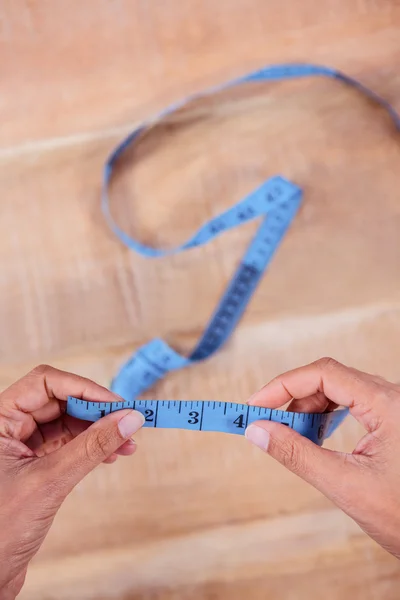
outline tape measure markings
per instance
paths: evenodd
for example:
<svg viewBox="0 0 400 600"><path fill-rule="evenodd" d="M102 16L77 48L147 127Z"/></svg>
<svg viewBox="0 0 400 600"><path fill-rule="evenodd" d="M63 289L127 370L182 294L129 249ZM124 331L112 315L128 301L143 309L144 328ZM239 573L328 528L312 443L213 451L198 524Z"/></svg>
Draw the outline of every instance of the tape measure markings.
<svg viewBox="0 0 400 600"><path fill-rule="evenodd" d="M95 421L111 413L126 408L134 409L142 413L145 418L144 428L183 429L202 431L209 431L243 435L247 426L256 420L267 420L277 422L289 426L316 443L320 444L346 416L347 410L339 410L329 413L298 413L228 402L208 401L135 400L124 402L106 403L90 402L70 397L67 403L67 414L83 420Z"/></svg>
<svg viewBox="0 0 400 600"><path fill-rule="evenodd" d="M159 250L143 244L132 238L117 225L111 214L108 195L108 189L117 161L129 145L136 141L157 122L193 101L235 86L251 82L262 82L316 76L332 78L352 87L386 110L396 127L400 131L400 116L388 102L356 80L334 69L310 64L284 64L267 66L222 85L216 86L202 93L195 94L168 107L156 116L141 124L114 149L106 162L103 173L102 200L102 210L111 229L126 246L145 257L162 257L203 245L208 243L223 232L260 217L262 221L203 335L189 357L182 356L162 340L157 338L142 346L122 367L112 382L112 390L131 402L139 411L143 405L135 399L170 371L186 367L209 357L225 343L238 323L260 280L295 216L300 204L302 192L298 186L281 176L272 177L234 206L226 210L200 227L191 238L176 248L169 250ZM303 424L302 434L319 443L320 439L315 429L327 437L348 413L344 410L324 415L312 415L287 413L280 411L271 414L271 419L280 421L299 430L299 423ZM187 428L198 423L185 423L183 417L187 404L178 403L178 421L172 422L166 412L171 416L176 406L156 403L155 425L169 427L178 425ZM208 405L202 404L201 430L207 426L234 433L231 422L222 424L218 421L221 407L212 402L215 424L208 420ZM91 413L92 407L88 407L85 415L97 418L97 414ZM68 409L77 410L81 405L73 405L72 400L68 404ZM247 423L253 412L251 407L247 414ZM231 409L224 406L225 413Z"/></svg>
<svg viewBox="0 0 400 600"><path fill-rule="evenodd" d="M122 368L112 383L112 390L127 399L136 397L146 390L169 371L179 369L209 357L224 344L234 330L266 268L299 208L302 193L299 187L280 176L276 176L263 184L239 204L248 207L242 216L248 219L262 215L264 218L248 248L200 341L188 357L181 356L159 338L141 347ZM231 220L230 225L234 226L235 221ZM218 232L222 229L220 221ZM274 219L279 213L279 219Z"/></svg>

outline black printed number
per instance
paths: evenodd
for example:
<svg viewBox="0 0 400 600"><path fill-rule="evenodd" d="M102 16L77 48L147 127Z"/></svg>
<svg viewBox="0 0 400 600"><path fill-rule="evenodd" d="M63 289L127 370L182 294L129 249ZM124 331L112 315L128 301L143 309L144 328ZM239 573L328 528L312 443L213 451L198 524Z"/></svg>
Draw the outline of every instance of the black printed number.
<svg viewBox="0 0 400 600"><path fill-rule="evenodd" d="M244 428L244 415L242 414L234 420L233 423L236 424L237 428Z"/></svg>
<svg viewBox="0 0 400 600"><path fill-rule="evenodd" d="M154 421L153 417L154 415L154 411L149 409L146 409L145 412L145 421L148 422L152 422Z"/></svg>
<svg viewBox="0 0 400 600"><path fill-rule="evenodd" d="M199 413L195 411L191 411L189 414L189 417L191 417L188 421L189 424L197 424L199 421Z"/></svg>

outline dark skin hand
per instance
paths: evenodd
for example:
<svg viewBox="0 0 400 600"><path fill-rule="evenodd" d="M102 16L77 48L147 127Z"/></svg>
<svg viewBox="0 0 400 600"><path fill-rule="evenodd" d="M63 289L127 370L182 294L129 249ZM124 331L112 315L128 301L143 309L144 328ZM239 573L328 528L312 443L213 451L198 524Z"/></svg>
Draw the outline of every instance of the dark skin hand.
<svg viewBox="0 0 400 600"><path fill-rule="evenodd" d="M130 438L143 424L143 417L139 412L126 410L115 412L90 425L65 415L66 400L68 395L91 401L109 402L122 400L106 389L87 379L42 365L0 394L0 600L14 600L23 584L29 562L39 549L62 502L77 483L102 462L114 462L119 455L131 455L136 447ZM319 447L289 428L277 423L260 421L248 426L246 437L289 469L322 492L359 524L370 537L395 556L400 559L400 399L400 386L345 366L331 359L324 359L277 377L248 401L253 405L277 408L291 400L290 410L305 412L320 412L340 406L349 407L352 415L364 426L366 433L351 454L336 452Z"/></svg>
<svg viewBox="0 0 400 600"><path fill-rule="evenodd" d="M291 400L290 410L298 412L320 412L340 406L349 407L351 415L362 424L366 432L351 454L336 452L319 447L289 428L277 423L260 421L248 427L246 437L290 470L315 487L358 523L367 534L395 557L400 557L400 386L378 377L344 366L329 357L286 373L276 378L249 399L249 404L277 409Z"/></svg>
<svg viewBox="0 0 400 600"><path fill-rule="evenodd" d="M66 401L69 394L85 400L110 402L122 400L105 388L87 379L46 366L40 366L0 394L0 600L14 600L24 583L28 564L40 547L62 502L77 483L102 462L113 463L119 456L129 456L135 452L136 445L130 438L144 423L143 415L135 411L125 410L113 413L94 424L80 421L65 414Z"/></svg>

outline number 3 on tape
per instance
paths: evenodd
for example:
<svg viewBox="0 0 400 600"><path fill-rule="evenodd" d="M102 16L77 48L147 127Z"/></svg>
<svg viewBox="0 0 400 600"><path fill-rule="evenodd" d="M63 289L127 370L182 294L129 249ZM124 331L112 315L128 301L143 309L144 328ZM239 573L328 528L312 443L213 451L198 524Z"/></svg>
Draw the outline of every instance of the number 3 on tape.
<svg viewBox="0 0 400 600"><path fill-rule="evenodd" d="M108 193L109 184L119 158L130 144L134 142L157 121L172 113L194 99L218 92L223 89L250 82L275 81L299 77L322 76L332 78L355 89L386 110L399 131L400 117L388 102L356 80L338 71L326 67L307 64L285 64L268 66L223 85L211 89L202 94L190 97L168 108L157 116L142 124L117 146L105 163L102 193L102 209L112 230L125 245L145 257L160 257L206 244L222 233L258 217L261 222L215 312L197 345L188 357L180 355L161 339L154 339L136 351L121 369L112 382L112 390L125 399L125 403L101 404L69 398L66 412L76 417L93 421L113 411L128 407L141 411L146 416L145 427L176 428L243 434L247 425L258 419L266 419L279 422L292 428L319 444L333 432L347 414L347 409L325 414L292 413L237 404L206 401L141 401L136 398L172 370L177 370L208 358L224 344L233 332L268 265L295 216L301 201L302 191L298 186L281 176L272 177L234 206L205 224L186 242L174 250L164 251L147 246L128 236L114 221L110 211Z"/></svg>
<svg viewBox="0 0 400 600"><path fill-rule="evenodd" d="M176 401L154 400L133 400L124 402L108 403L90 402L70 397L67 403L67 413L71 416L90 421L95 421L110 413L126 408L135 409L144 415L145 419L144 428L185 429L199 431L209 431L243 435L247 426L251 423L258 420L269 420L287 425L319 445L331 434L347 414L347 410L338 410L330 413L316 414L297 413L270 409L233 403L227 403L212 401Z"/></svg>

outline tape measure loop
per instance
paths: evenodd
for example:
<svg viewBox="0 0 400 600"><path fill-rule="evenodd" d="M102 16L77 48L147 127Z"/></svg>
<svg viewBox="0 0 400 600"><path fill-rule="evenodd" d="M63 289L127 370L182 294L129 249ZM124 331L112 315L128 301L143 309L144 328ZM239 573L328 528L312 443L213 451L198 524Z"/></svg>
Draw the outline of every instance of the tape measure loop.
<svg viewBox="0 0 400 600"><path fill-rule="evenodd" d="M113 381L112 389L140 411L147 401L136 401L137 396L145 391L169 372L208 358L226 342L243 314L261 278L299 209L302 193L298 186L281 176L272 177L234 206L215 217L198 229L191 238L177 248L166 251L147 246L132 238L117 225L112 216L109 205L108 188L116 165L122 153L157 121L179 109L194 99L207 96L239 84L316 76L330 77L352 87L386 110L396 126L400 130L400 117L388 102L356 80L334 69L313 64L291 63L267 66L222 85L213 87L202 94L196 94L167 108L156 117L142 124L126 137L111 153L104 167L102 195L102 208L106 219L113 232L126 246L145 257L151 258L160 257L183 251L206 244L222 233L256 218L262 218L260 225L203 335L189 357L183 357L159 338L141 347L123 366ZM205 408L204 403L184 403L152 404L147 406L146 426L157 426L192 428L242 433L247 424L258 417L276 420L295 429L318 444L334 430L345 416L348 411L338 411L325 415L312 415L288 413L280 411L261 412L267 409L250 408L245 406L210 402ZM75 416L84 414L97 417L100 409L87 408L72 398L68 404ZM158 415L154 413L154 422L151 415L157 409Z"/></svg>

